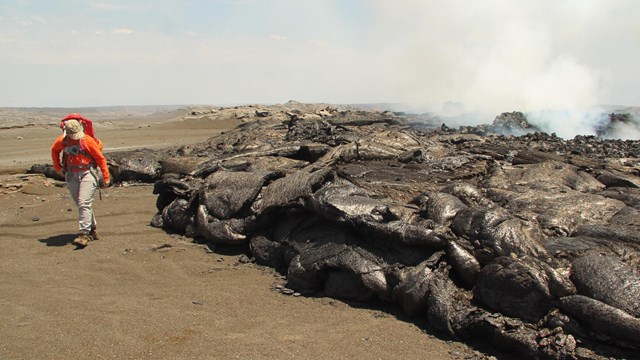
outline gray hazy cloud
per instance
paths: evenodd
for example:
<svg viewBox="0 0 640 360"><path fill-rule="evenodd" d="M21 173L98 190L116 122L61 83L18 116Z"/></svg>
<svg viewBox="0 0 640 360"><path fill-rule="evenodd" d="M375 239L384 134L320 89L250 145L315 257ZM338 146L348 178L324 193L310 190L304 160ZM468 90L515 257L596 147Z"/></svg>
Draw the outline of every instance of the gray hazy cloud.
<svg viewBox="0 0 640 360"><path fill-rule="evenodd" d="M154 2L92 2L57 13L21 13L20 8L0 4L4 21L0 26L0 73L4 86L0 90L1 106L95 106L99 105L174 104L275 103L294 99L307 102L358 103L390 102L410 104L417 110L495 114L506 111L583 111L602 104L636 105L640 84L640 23L636 18L640 11L640 2L633 0L532 0L436 1L432 0L308 1L162 1ZM62 92L58 89L65 84L82 84L81 89ZM30 22L30 26L20 28L20 20ZM221 9L233 9L222 15Z"/></svg>
<svg viewBox="0 0 640 360"><path fill-rule="evenodd" d="M438 1L408 0L399 5L384 1L375 1L380 23L377 34L389 44L395 55L390 61L394 63L401 98L412 103L436 105L449 101L460 101L468 111L507 111L515 109L527 111L546 109L582 109L605 103L632 104L636 101L640 72L634 71L640 54L640 28L635 18L640 11L640 2L624 0L550 1L518 1L496 0L474 2L458 0L443 2Z"/></svg>

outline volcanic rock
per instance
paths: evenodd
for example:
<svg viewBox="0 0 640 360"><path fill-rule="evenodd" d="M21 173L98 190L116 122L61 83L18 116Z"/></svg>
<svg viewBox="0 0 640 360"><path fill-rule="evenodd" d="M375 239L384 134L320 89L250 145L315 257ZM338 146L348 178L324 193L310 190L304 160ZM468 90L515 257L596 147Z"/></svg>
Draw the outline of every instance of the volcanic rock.
<svg viewBox="0 0 640 360"><path fill-rule="evenodd" d="M282 105L203 109L187 116L242 118L242 124L201 144L158 150L134 150L107 154L111 174L116 182L133 181L155 182L157 212L151 225L190 236L210 245L229 244L248 247L257 263L273 267L286 274L290 293L315 294L362 302L377 301L399 306L408 316L425 318L429 328L448 337L483 342L526 358L572 359L633 358L640 349L640 219L640 141L607 139L618 130L638 125L629 114L606 115L597 135L580 135L568 140L542 132L520 112L502 113L490 124L452 129L435 117L290 102ZM57 178L50 164L30 169Z"/></svg>
<svg viewBox="0 0 640 360"><path fill-rule="evenodd" d="M155 179L158 212L153 223L174 231L185 232L205 243L248 245L257 263L275 267L287 275L287 289L307 295L317 294L355 301L380 301L399 306L408 316L425 318L431 330L459 339L484 341L527 358L572 358L627 357L640 349L638 334L640 241L638 237L640 203L639 142L611 140L585 135L568 140L542 133L519 112L500 114L492 124L454 129L434 123L417 123L416 118L397 113L315 107L294 102L277 106L234 110L246 118L242 125L178 155L184 165L176 164L176 151L157 157L142 152L111 160L121 178ZM123 169L138 169L133 175Z"/></svg>

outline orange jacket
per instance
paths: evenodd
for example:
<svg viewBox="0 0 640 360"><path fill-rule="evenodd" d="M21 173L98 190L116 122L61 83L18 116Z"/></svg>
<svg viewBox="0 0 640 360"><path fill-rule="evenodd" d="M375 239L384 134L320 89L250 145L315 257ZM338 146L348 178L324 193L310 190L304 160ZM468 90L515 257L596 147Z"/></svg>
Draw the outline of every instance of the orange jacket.
<svg viewBox="0 0 640 360"><path fill-rule="evenodd" d="M110 181L110 177L105 157L102 153L101 148L97 142L91 137L85 135L81 140L73 140L68 137L65 141L65 136L61 134L54 142L51 148L51 154L55 171L59 171L64 168L67 171L79 171L89 166L92 162L99 167L103 175L104 183L108 184ZM84 150L76 154L66 153L66 164L61 164L61 154L65 149L65 147L70 148L76 145Z"/></svg>

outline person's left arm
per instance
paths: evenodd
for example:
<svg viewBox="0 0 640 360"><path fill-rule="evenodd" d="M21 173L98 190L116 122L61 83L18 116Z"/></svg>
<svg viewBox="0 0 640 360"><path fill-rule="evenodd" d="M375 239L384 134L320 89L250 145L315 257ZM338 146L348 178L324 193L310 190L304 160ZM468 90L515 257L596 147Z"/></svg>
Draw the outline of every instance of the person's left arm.
<svg viewBox="0 0 640 360"><path fill-rule="evenodd" d="M110 183L110 176L107 164L106 159L95 140L89 136L86 136L85 138L87 150L96 163L96 164L100 169L103 176L104 184L107 185Z"/></svg>

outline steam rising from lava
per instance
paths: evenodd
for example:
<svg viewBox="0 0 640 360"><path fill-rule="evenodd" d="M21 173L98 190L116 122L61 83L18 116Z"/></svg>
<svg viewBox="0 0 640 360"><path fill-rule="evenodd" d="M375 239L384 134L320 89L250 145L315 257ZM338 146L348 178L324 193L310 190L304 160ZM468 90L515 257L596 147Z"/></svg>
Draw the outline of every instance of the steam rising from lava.
<svg viewBox="0 0 640 360"><path fill-rule="evenodd" d="M607 100L611 82L607 67L606 55L595 51L592 46L603 40L603 22L615 26L610 15L614 13L626 14L625 1L565 1L560 3L551 0L527 1L491 0L479 2L462 1L409 0L398 3L381 0L376 2L375 10L380 14L381 27L386 33L377 34L386 39L399 67L394 70L399 81L398 88L399 97L416 110L435 112L451 118L453 122L486 123L502 112L519 111L526 112L531 123L565 138L593 134L606 116L606 110L597 106ZM453 102L459 105L452 110L450 106L442 107ZM626 137L639 135L626 132Z"/></svg>

